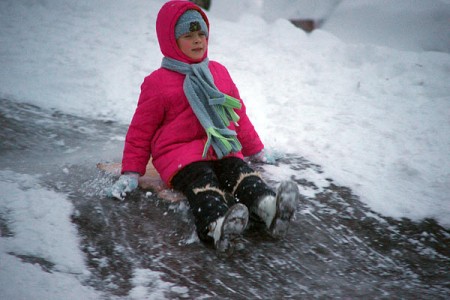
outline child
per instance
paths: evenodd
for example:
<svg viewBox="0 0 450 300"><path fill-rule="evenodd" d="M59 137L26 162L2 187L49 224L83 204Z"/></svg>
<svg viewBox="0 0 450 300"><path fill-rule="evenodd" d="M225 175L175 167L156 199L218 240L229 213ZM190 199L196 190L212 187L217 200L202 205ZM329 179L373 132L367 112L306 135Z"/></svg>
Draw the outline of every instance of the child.
<svg viewBox="0 0 450 300"><path fill-rule="evenodd" d="M127 133L122 162L122 174L110 191L110 195L120 199L138 186L138 177L143 175L150 156L163 181L169 186L182 192L186 197L194 217L198 235L201 240L213 242L219 252L232 252L236 238L240 236L247 225L249 212L263 220L272 236L283 236L292 218L299 196L297 184L290 182L282 182L276 195L254 170L243 159L246 155L255 160L268 161L260 139L247 115L245 106L226 68L217 62L209 61L207 57L209 30L209 22L204 12L190 1L174 0L163 5L157 16L156 29L159 43L163 56L162 67L150 74L143 82L137 107ZM235 204L228 204L226 195L231 195Z"/></svg>

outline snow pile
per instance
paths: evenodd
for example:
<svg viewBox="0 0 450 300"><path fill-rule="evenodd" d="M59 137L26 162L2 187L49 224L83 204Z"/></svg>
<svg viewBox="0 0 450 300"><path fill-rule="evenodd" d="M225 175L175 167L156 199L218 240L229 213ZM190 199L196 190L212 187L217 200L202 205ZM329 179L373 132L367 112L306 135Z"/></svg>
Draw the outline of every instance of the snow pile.
<svg viewBox="0 0 450 300"><path fill-rule="evenodd" d="M97 299L99 293L79 283L89 274L86 269L82 253L79 248L79 242L75 226L71 223L70 218L73 208L71 204L64 196L39 186L36 179L30 176L7 171L0 171L0 190L9 192L0 194L0 222L7 225L0 226L0 280L2 288L0 290L0 299Z"/></svg>
<svg viewBox="0 0 450 300"><path fill-rule="evenodd" d="M249 0L245 1L237 0L229 0L225 1L212 1L211 8L211 13L219 15L221 18L235 21L242 17L243 14L249 14L249 13L260 16L269 21L273 21L277 19L301 19L324 20L335 10L342 0Z"/></svg>
<svg viewBox="0 0 450 300"><path fill-rule="evenodd" d="M403 0L399 1L383 0L294 0L251 0L245 1L233 0L225 1L212 1L211 12L221 18L235 22L249 14L260 16L270 22L280 19L299 20L313 20L320 25L322 29L332 33L336 36L348 43L368 44L391 47L396 49L410 51L431 51L450 52L450 0L431 0L427 1L415 0Z"/></svg>
<svg viewBox="0 0 450 300"><path fill-rule="evenodd" d="M321 164L330 177L345 185L350 186L363 201L377 211L389 216L419 219L425 217L434 217L447 226L449 209L447 204L450 182L450 160L447 153L450 148L450 88L448 84L450 56L444 53L428 52L404 52L375 46L346 44L324 31L319 30L307 35L293 27L288 21L279 20L270 24L255 16L247 15L235 26L225 21L215 20L217 35L223 38L212 39L210 55L228 66L246 102L250 116L267 146L286 152L300 153L312 161ZM235 37L240 37L246 51L236 51L236 43L231 42Z"/></svg>
<svg viewBox="0 0 450 300"><path fill-rule="evenodd" d="M344 0L337 8L326 22L323 28L348 42L363 44L371 44L385 46L408 51L433 51L450 52L450 1L435 1L405 0L401 1L379 0L375 1L367 0L360 0L356 1Z"/></svg>

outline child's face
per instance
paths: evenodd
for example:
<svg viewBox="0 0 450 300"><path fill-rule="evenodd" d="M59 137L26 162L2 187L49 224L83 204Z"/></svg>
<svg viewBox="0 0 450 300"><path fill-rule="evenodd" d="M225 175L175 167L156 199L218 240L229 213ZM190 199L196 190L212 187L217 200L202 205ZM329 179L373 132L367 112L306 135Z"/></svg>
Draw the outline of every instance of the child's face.
<svg viewBox="0 0 450 300"><path fill-rule="evenodd" d="M204 53L207 51L208 43L206 35L203 31L194 31L185 34L181 36L177 39L177 44L180 50L186 55L190 58L194 60L199 60L203 59Z"/></svg>

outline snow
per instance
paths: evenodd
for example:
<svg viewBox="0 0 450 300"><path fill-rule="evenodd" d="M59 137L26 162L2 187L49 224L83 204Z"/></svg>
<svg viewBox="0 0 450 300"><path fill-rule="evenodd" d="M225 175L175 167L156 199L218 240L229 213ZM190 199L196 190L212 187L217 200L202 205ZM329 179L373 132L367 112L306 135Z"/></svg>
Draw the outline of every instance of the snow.
<svg viewBox="0 0 450 300"><path fill-rule="evenodd" d="M0 238L0 251L0 299L97 299L99 293L89 288L80 282L90 274L86 269L83 256L80 249L75 226L70 222L70 216L73 210L71 204L64 196L39 186L37 179L31 176L8 171L0 171L0 190L9 192L0 194L0 218L2 212L8 212L7 221L15 235ZM22 260L36 263L26 263Z"/></svg>
<svg viewBox="0 0 450 300"><path fill-rule="evenodd" d="M353 1L345 0L337 8L324 25L323 29L328 31L345 40L354 43L372 44L391 47L397 49L411 51L419 51L424 50L450 52L450 13L448 9L450 1L426 1L418 0L400 1L380 0L376 1L366 0ZM361 30L352 30L358 26L362 26Z"/></svg>
<svg viewBox="0 0 450 300"><path fill-rule="evenodd" d="M160 279L161 273L146 269L135 269L133 275L132 282L135 287L130 291L129 295L131 299L145 299L152 300L165 299L164 292L174 292L180 295L181 298L187 298L189 297L187 288L177 286L171 283L166 282Z"/></svg>
<svg viewBox="0 0 450 300"><path fill-rule="evenodd" d="M397 218L406 217L416 220L431 217L447 228L450 224L450 155L450 52L449 1L417 1L409 0L387 1L344 1L336 8L337 1L326 1L310 14L331 15L323 28L308 35L280 17L293 17L274 7L279 1L228 1L228 7L240 9L230 14L223 1L216 0L210 13L211 33L209 56L227 66L248 108L248 113L267 147L280 151L297 153L322 166L327 176L348 187L376 212ZM4 0L0 2L0 97L87 117L117 120L125 124L132 118L142 78L160 65L161 57L155 34L156 13L164 1ZM0 299L95 299L100 294L81 284L88 273L70 217L73 208L65 196L39 186L37 178L4 170L0 174L0 189L9 193L0 193L0 212L7 211L15 236L0 238ZM137 270L131 297L136 299L148 297L148 283L160 275L150 270ZM53 264L51 274L40 265L23 263L24 257L40 257ZM170 284L158 280L159 291L172 289Z"/></svg>

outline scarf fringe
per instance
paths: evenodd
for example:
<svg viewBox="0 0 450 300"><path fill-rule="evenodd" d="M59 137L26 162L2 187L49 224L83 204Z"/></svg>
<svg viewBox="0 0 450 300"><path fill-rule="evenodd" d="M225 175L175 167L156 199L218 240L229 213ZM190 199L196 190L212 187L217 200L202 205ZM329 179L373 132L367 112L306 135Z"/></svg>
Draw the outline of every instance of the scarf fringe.
<svg viewBox="0 0 450 300"><path fill-rule="evenodd" d="M233 121L236 125L240 118L238 114L236 113L235 109L241 109L242 105L239 100L224 93L224 97L220 98L214 98L209 100L209 104L213 106L223 122L226 126L230 126L230 121Z"/></svg>
<svg viewBox="0 0 450 300"><path fill-rule="evenodd" d="M237 152L241 150L242 146L236 136L232 136L226 137L221 134L216 128L211 127L206 129L207 139L202 156L205 157L210 146L212 145L219 159L223 157L231 152Z"/></svg>

